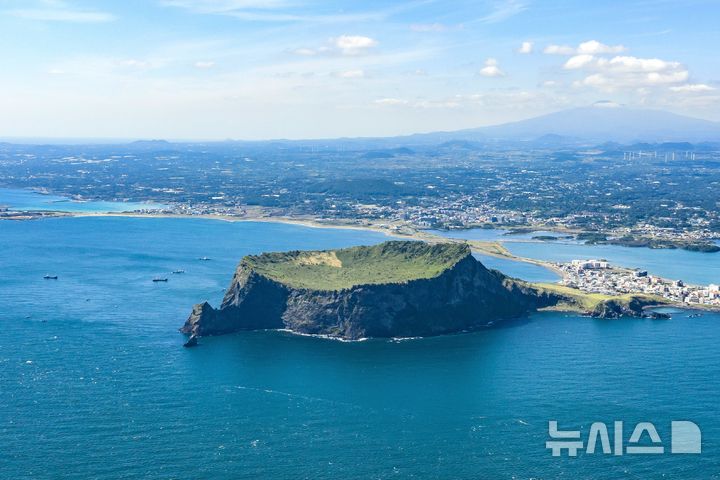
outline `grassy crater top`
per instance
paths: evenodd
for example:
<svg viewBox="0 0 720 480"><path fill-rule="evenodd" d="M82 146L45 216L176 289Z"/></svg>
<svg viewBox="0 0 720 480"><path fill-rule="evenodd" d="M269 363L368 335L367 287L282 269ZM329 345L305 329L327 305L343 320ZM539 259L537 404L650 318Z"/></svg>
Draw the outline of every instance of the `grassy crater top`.
<svg viewBox="0 0 720 480"><path fill-rule="evenodd" d="M291 287L318 290L340 290L359 285L395 283L403 283L411 280L436 277L471 253L468 245L457 243L430 244L414 241L390 241L373 246L361 246L335 250L317 251L293 251L278 253L265 253L260 255L244 257L243 264L261 274Z"/></svg>

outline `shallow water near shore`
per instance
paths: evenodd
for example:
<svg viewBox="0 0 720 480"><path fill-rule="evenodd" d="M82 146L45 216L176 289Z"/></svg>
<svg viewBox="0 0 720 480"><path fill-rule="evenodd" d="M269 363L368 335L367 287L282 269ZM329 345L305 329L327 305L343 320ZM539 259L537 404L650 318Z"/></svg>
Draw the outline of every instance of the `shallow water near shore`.
<svg viewBox="0 0 720 480"><path fill-rule="evenodd" d="M720 284L720 252L711 253L695 252L678 249L664 249L636 248L613 245L589 245L572 240L546 241L531 241L532 236L543 234L552 234L552 232L536 232L513 235L503 235L506 230L468 229L469 230L434 231L436 234L450 238L501 242L513 254L520 257L556 262L567 262L577 259L605 259L617 266L644 269L655 275L674 280L681 280L698 285ZM556 232L554 236L563 236Z"/></svg>
<svg viewBox="0 0 720 480"><path fill-rule="evenodd" d="M165 208L163 204L132 202L116 202L96 200L86 201L75 201L69 198L57 195L43 194L32 190L20 189L0 188L0 205L16 210L25 211L52 211L74 213L94 213L125 212L139 210L152 210Z"/></svg>
<svg viewBox="0 0 720 480"><path fill-rule="evenodd" d="M473 333L404 341L380 340L346 343L276 332L253 332L203 339L199 348L182 349L184 337L177 332L193 304L206 299L217 305L241 255L269 250L332 248L385 241L388 237L371 231L308 228L282 224L181 219L100 218L66 218L24 222L0 222L0 379L0 470L7 479L59 478L329 478L477 478L720 479L720 420L716 411L720 391L720 364L717 360L720 314L689 318L684 310L675 310L673 320L596 320L563 313L540 313ZM667 448L670 420L693 420L703 430L703 455L665 455L552 457L545 447L548 420L558 420L563 429L582 429L585 437L591 422L626 421L626 441L635 422L654 421ZM153 276L169 278L168 283L152 283ZM58 275L58 280L42 280L45 273Z"/></svg>

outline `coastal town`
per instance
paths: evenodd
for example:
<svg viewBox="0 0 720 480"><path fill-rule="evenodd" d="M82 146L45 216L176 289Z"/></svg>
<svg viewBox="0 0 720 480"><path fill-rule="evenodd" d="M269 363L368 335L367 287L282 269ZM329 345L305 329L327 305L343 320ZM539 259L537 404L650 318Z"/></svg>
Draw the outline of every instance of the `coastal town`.
<svg viewBox="0 0 720 480"><path fill-rule="evenodd" d="M0 144L0 187L32 189L77 200L151 202L162 206L159 214L255 217L311 218L322 222L403 224L414 229L457 229L482 227L529 228L590 234L587 241L656 248L714 249L720 234L720 214L716 201L716 186L720 180L720 144L597 145L556 145L507 141L498 143L466 142L422 143L399 147L385 141L368 139L352 141L176 143L158 140L114 145L46 146ZM13 216L9 209L0 216Z"/></svg>
<svg viewBox="0 0 720 480"><path fill-rule="evenodd" d="M389 208L370 205L356 206L361 214L349 219L303 215L284 215L282 210L256 206L225 206L208 203L195 205L183 204L157 204L155 209L150 205L117 213L144 216L197 216L243 220L285 221L315 225L367 228L427 240L437 240L437 233L430 230L437 219L457 221L457 229L479 224L482 228L502 228L510 240L513 233L532 233L542 227L551 231L523 241L554 241L566 239L596 243L612 242L614 238L626 238L631 234L640 232L657 241L662 239L711 241L716 238L713 233L699 229L686 232L645 224L638 229L618 228L600 236L596 234L589 235L574 231L556 222L550 225L538 222L537 227L533 228L533 219L515 212L499 212L487 207L462 208L457 204L435 209L416 206L406 206L400 215ZM585 292L609 295L638 294L656 295L678 305L714 308L720 308L720 288L717 284L703 285L688 284L681 279L670 280L639 270L612 265L604 260L574 260L566 263L532 261L553 269L562 274L562 284ZM25 210L0 205L0 219L27 220L59 215L64 216L72 213L48 210ZM83 201L76 198L65 201ZM675 248L667 246L654 248ZM505 250L505 256L512 256Z"/></svg>
<svg viewBox="0 0 720 480"><path fill-rule="evenodd" d="M553 263L552 265L561 271L563 275L562 284L572 288L576 288L585 292L609 295L638 294L656 295L677 304L699 307L720 307L720 285L712 284L705 286L687 284L681 280L669 280L650 274L644 270L638 270L616 267L603 260L574 260L567 263Z"/></svg>

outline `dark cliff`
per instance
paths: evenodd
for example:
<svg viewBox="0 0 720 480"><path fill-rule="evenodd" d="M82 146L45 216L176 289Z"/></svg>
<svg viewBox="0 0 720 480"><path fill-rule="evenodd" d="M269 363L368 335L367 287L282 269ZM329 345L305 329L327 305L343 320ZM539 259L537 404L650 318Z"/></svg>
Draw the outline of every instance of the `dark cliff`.
<svg viewBox="0 0 720 480"><path fill-rule="evenodd" d="M207 303L196 305L181 331L198 336L223 334L243 330L268 329L288 329L299 333L328 335L346 339L357 339L367 337L402 337L438 335L471 329L495 320L516 317L534 309L552 304L554 299L523 286L496 271L488 270L472 256L467 246L455 244L428 245L418 242L387 242L378 246L323 252L296 252L244 258L240 263L219 309L214 309ZM393 279L386 282L377 279L339 288L312 288L307 287L306 269L325 278L343 268L364 278L372 278L380 270ZM398 280L396 272L411 271L406 280ZM417 269L423 265L431 265L427 272ZM432 266L435 258L442 258L442 262ZM288 274L280 279L279 271ZM300 277L305 283L298 287ZM392 268L386 269L385 259Z"/></svg>

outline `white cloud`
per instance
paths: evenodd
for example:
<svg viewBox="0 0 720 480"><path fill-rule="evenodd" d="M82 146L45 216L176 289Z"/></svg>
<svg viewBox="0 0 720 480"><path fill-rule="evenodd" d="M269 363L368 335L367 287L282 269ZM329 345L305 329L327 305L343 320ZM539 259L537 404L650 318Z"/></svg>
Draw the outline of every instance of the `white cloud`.
<svg viewBox="0 0 720 480"><path fill-rule="evenodd" d="M488 24L501 22L521 13L527 9L527 5L519 0L499 0L494 3L492 11L488 14L475 21Z"/></svg>
<svg viewBox="0 0 720 480"><path fill-rule="evenodd" d="M524 54L528 54L532 53L533 49L533 43L528 41L524 41L521 45L518 50L518 53Z"/></svg>
<svg viewBox="0 0 720 480"><path fill-rule="evenodd" d="M508 89L468 95L459 95L455 97L456 101L472 106L491 109L515 109L522 110L528 108L548 108L550 105L556 107L565 103L565 99L550 96L544 93L533 91L512 89Z"/></svg>
<svg viewBox="0 0 720 480"><path fill-rule="evenodd" d="M341 35L341 36L329 39L326 44L316 48L303 47L292 50L295 55L304 56L331 55L358 56L368 54L380 43L376 40L367 36L353 35Z"/></svg>
<svg viewBox="0 0 720 480"><path fill-rule="evenodd" d="M386 107L406 107L416 109L453 109L462 106L457 97L443 100L425 100L427 99L408 100L396 98L386 98L375 100L373 104Z"/></svg>
<svg viewBox="0 0 720 480"><path fill-rule="evenodd" d="M117 60L116 63L119 67L124 67L144 69L153 66L152 62L146 60L130 59Z"/></svg>
<svg viewBox="0 0 720 480"><path fill-rule="evenodd" d="M400 106L407 105L410 103L406 100L395 98L381 98L383 99L378 99L373 102L374 104L382 106Z"/></svg>
<svg viewBox="0 0 720 480"><path fill-rule="evenodd" d="M489 58L485 61L485 65L480 71L480 75L487 77L501 77L505 75L505 74L499 67L497 60L493 58Z"/></svg>
<svg viewBox="0 0 720 480"><path fill-rule="evenodd" d="M209 69L215 66L215 62L211 61L199 61L195 62L194 66L199 69Z"/></svg>
<svg viewBox="0 0 720 480"><path fill-rule="evenodd" d="M622 107L622 105L616 102L608 100L603 100L595 102L592 106L595 108L618 108Z"/></svg>
<svg viewBox="0 0 720 480"><path fill-rule="evenodd" d="M576 70L586 72L586 77L574 83L576 87L588 86L607 91L622 89L633 89L685 83L689 77L689 72L681 63L653 58L642 58L631 56L617 56L610 58L588 54L581 54L570 58L564 65L565 70Z"/></svg>
<svg viewBox="0 0 720 480"><path fill-rule="evenodd" d="M366 75L365 74L364 70L360 69L357 69L353 70L349 70L341 72L340 72L336 75L341 78L350 79L362 78Z"/></svg>
<svg viewBox="0 0 720 480"><path fill-rule="evenodd" d="M590 55L615 54L623 52L627 50L625 46L621 45L616 45L612 46L604 44L595 40L592 40L580 43L577 47L573 47L565 45L547 45L542 53L554 55Z"/></svg>
<svg viewBox="0 0 720 480"><path fill-rule="evenodd" d="M501 89L471 94L458 94L436 99L407 99L391 97L375 100L373 104L395 110L403 110L432 109L439 111L455 112L454 115L473 114L480 112L499 112L518 111L531 112L546 111L550 109L557 109L569 105L568 99L562 96L552 95L546 93L510 88L512 89Z"/></svg>
<svg viewBox="0 0 720 480"><path fill-rule="evenodd" d="M595 40L589 40L591 41L584 42L579 45L577 49L577 54L588 54L592 55L605 54L612 54L619 53L623 52L627 50L623 45L619 45L611 46L603 44Z"/></svg>
<svg viewBox="0 0 720 480"><path fill-rule="evenodd" d="M585 54L574 56L567 60L563 68L570 70L581 69L595 60L595 58L593 55Z"/></svg>
<svg viewBox="0 0 720 480"><path fill-rule="evenodd" d="M655 58L641 58L630 56L617 56L609 60L602 59L597 63L602 67L606 67L615 69L619 71L628 72L653 72L651 73L664 72L670 70L676 70L682 67L679 62L670 62Z"/></svg>
<svg viewBox="0 0 720 480"><path fill-rule="evenodd" d="M215 14L224 14L233 12L238 10L253 9L274 9L287 6L287 2L280 0L162 0L160 5L171 7L182 8L196 13Z"/></svg>
<svg viewBox="0 0 720 480"><path fill-rule="evenodd" d="M437 23L431 23L429 24L411 24L410 29L415 32L443 32L449 29L445 24Z"/></svg>
<svg viewBox="0 0 720 480"><path fill-rule="evenodd" d="M102 56L79 56L66 59L54 64L49 65L48 72L53 75L64 75L80 77L86 81L91 80L100 84L107 82L141 76L146 72L159 70L169 65L170 59L158 57L138 58L118 58Z"/></svg>
<svg viewBox="0 0 720 480"><path fill-rule="evenodd" d="M180 8L191 13L228 16L244 21L269 22L303 22L326 23L373 21L379 21L388 17L393 10L352 13L337 13L317 14L295 13L301 11L296 7L303 6L292 0L288 1L282 0L161 0L160 5L167 7Z"/></svg>
<svg viewBox="0 0 720 480"><path fill-rule="evenodd" d="M556 55L572 55L576 53L576 49L572 47L568 46L554 45L549 45L544 48L543 53L547 54Z"/></svg>
<svg viewBox="0 0 720 480"><path fill-rule="evenodd" d="M375 47L379 44L377 41L369 37L357 35L342 35L342 36L335 38L333 42L336 48L344 55L357 55L366 53L370 49Z"/></svg>
<svg viewBox="0 0 720 480"><path fill-rule="evenodd" d="M670 90L674 92L689 93L702 93L706 92L715 91L715 88L705 84L688 84L684 85L670 87Z"/></svg>
<svg viewBox="0 0 720 480"><path fill-rule="evenodd" d="M100 23L113 21L116 17L110 13L92 10L81 10L72 8L63 2L57 1L47 2L42 2L41 8L31 8L7 10L2 13L16 17L30 20L43 21L50 21L80 23Z"/></svg>
<svg viewBox="0 0 720 480"><path fill-rule="evenodd" d="M293 53L300 56L313 56L318 54L319 52L318 50L309 48L299 48L292 50L292 54Z"/></svg>

